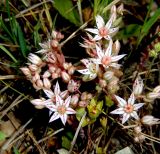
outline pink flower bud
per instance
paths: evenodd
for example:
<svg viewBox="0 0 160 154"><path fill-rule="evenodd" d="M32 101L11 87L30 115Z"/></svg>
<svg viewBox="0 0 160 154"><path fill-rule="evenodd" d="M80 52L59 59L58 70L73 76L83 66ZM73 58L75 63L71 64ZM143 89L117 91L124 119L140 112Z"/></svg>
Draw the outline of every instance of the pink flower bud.
<svg viewBox="0 0 160 154"><path fill-rule="evenodd" d="M159 94L157 93L151 92L147 94L147 98L153 100L157 98L159 98Z"/></svg>
<svg viewBox="0 0 160 154"><path fill-rule="evenodd" d="M93 98L93 96L90 92L88 95L87 93L87 100L89 100Z"/></svg>
<svg viewBox="0 0 160 154"><path fill-rule="evenodd" d="M35 82L40 79L40 75L38 73L34 73L36 74L32 77L32 81Z"/></svg>
<svg viewBox="0 0 160 154"><path fill-rule="evenodd" d="M56 73L52 73L52 79L55 79L59 77L60 76Z"/></svg>
<svg viewBox="0 0 160 154"><path fill-rule="evenodd" d="M45 71L43 75L43 78L48 78L52 75L51 74L49 71Z"/></svg>
<svg viewBox="0 0 160 154"><path fill-rule="evenodd" d="M107 85L107 84L106 80L100 79L99 82L99 84L101 88L105 88Z"/></svg>
<svg viewBox="0 0 160 154"><path fill-rule="evenodd" d="M29 68L32 72L36 72L38 70L38 66L33 64L32 64L28 66Z"/></svg>
<svg viewBox="0 0 160 154"><path fill-rule="evenodd" d="M25 67L21 67L23 68L20 68L23 73L27 76L30 77L31 75L31 70L30 72L29 68Z"/></svg>
<svg viewBox="0 0 160 154"><path fill-rule="evenodd" d="M73 75L75 71L75 67L73 66L71 66L68 71L69 76L70 75Z"/></svg>
<svg viewBox="0 0 160 154"><path fill-rule="evenodd" d="M158 93L160 94L160 85L158 86L156 86L153 91L153 92Z"/></svg>
<svg viewBox="0 0 160 154"><path fill-rule="evenodd" d="M43 105L44 107L45 102L44 104L44 99L36 99L29 101L34 105L36 106L41 105L42 106Z"/></svg>
<svg viewBox="0 0 160 154"><path fill-rule="evenodd" d="M54 48L57 48L59 44L60 43L56 40L52 40L51 42L51 46Z"/></svg>
<svg viewBox="0 0 160 154"><path fill-rule="evenodd" d="M28 60L32 63L39 66L40 64L41 66L42 62L41 58L34 54L30 53L28 57Z"/></svg>
<svg viewBox="0 0 160 154"><path fill-rule="evenodd" d="M51 34L51 36L55 39L57 36L58 31L57 33L57 31L53 30Z"/></svg>
<svg viewBox="0 0 160 154"><path fill-rule="evenodd" d="M53 73L56 71L56 67L54 66L49 66L49 70L52 74Z"/></svg>
<svg viewBox="0 0 160 154"><path fill-rule="evenodd" d="M63 68L66 70L68 70L70 66L69 67L69 63L65 62L64 64L63 62Z"/></svg>
<svg viewBox="0 0 160 154"><path fill-rule="evenodd" d="M67 83L70 81L70 77L69 74L64 71L62 71L61 74L63 81Z"/></svg>
<svg viewBox="0 0 160 154"><path fill-rule="evenodd" d="M55 56L52 52L49 52L47 55L46 60L47 62L52 63L54 64L57 60Z"/></svg>
<svg viewBox="0 0 160 154"><path fill-rule="evenodd" d="M81 95L81 100L83 101L87 100L87 92L83 92Z"/></svg>
<svg viewBox="0 0 160 154"><path fill-rule="evenodd" d="M89 102L87 101L79 101L79 106L82 107L87 107L87 106Z"/></svg>
<svg viewBox="0 0 160 154"><path fill-rule="evenodd" d="M113 51L115 55L119 55L118 54L120 50L121 45L120 44L119 40L116 40L113 45Z"/></svg>
<svg viewBox="0 0 160 154"><path fill-rule="evenodd" d="M133 93L137 96L141 94L143 90L143 85L144 87L143 80L139 77L141 76L137 77L133 85Z"/></svg>
<svg viewBox="0 0 160 154"><path fill-rule="evenodd" d="M106 81L111 80L114 75L115 74L111 71L106 71L103 75L103 77Z"/></svg>
<svg viewBox="0 0 160 154"><path fill-rule="evenodd" d="M36 84L39 88L43 88L43 84L42 80L38 79L36 82Z"/></svg>
<svg viewBox="0 0 160 154"><path fill-rule="evenodd" d="M118 14L123 15L124 7L123 2L117 9L117 13L120 13Z"/></svg>
<svg viewBox="0 0 160 154"><path fill-rule="evenodd" d="M75 107L77 106L79 99L79 94L74 95L72 96L70 104Z"/></svg>
<svg viewBox="0 0 160 154"><path fill-rule="evenodd" d="M143 124L150 125L150 126L156 124L160 123L160 119L156 118L155 118L151 115L145 115L147 116L143 116L141 120L141 121Z"/></svg>
<svg viewBox="0 0 160 154"><path fill-rule="evenodd" d="M73 92L77 91L79 88L80 87L80 83L73 80L70 80L67 87L68 91L72 93Z"/></svg>
<svg viewBox="0 0 160 154"><path fill-rule="evenodd" d="M51 87L51 83L48 78L43 78L43 82L44 86L46 89L50 89Z"/></svg>

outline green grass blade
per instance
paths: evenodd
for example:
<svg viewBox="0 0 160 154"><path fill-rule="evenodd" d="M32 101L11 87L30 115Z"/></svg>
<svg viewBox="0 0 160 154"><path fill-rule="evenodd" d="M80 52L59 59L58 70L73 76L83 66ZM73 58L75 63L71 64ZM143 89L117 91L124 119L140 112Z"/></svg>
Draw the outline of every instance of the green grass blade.
<svg viewBox="0 0 160 154"><path fill-rule="evenodd" d="M54 0L54 6L62 16L68 20L72 23L73 23L77 26L81 25L80 24L80 21L78 13L78 11L74 9L74 7L71 0L65 0L65 3L64 0Z"/></svg>
<svg viewBox="0 0 160 154"><path fill-rule="evenodd" d="M19 43L21 50L23 56L26 57L27 53L27 48L25 39L21 28L19 25L20 24L17 25L18 37Z"/></svg>
<svg viewBox="0 0 160 154"><path fill-rule="evenodd" d="M16 64L18 62L15 58L4 46L0 45L0 49L4 51Z"/></svg>

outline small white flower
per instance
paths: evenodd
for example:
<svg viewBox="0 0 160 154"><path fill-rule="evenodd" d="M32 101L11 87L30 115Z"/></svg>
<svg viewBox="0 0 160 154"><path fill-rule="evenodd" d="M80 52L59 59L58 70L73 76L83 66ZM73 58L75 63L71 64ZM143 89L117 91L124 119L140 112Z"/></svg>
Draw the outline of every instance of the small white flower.
<svg viewBox="0 0 160 154"><path fill-rule="evenodd" d="M67 93L68 95L68 90L66 90L62 92L60 90L59 84L57 80L56 85L54 89L54 93L52 90L44 89L43 90L48 97L48 98L50 98L45 101L46 105L45 103L46 107L48 107L48 105L53 104L56 102L56 95L58 95L63 98L66 97Z"/></svg>
<svg viewBox="0 0 160 154"><path fill-rule="evenodd" d="M139 118L137 114L137 110L143 106L145 104L143 103L134 104L135 102L135 98L133 92L128 100L128 102L124 100L124 99L120 97L115 95L115 97L117 100L119 104L119 106L118 104L119 108L111 112L111 114L121 114L123 115L122 124L123 124L130 118L128 117L132 117L138 120Z"/></svg>
<svg viewBox="0 0 160 154"><path fill-rule="evenodd" d="M144 87L143 81L139 75L134 82L133 87L133 93L137 96L141 94L143 90L143 85Z"/></svg>
<svg viewBox="0 0 160 154"><path fill-rule="evenodd" d="M103 50L98 46L96 46L96 47L98 58L92 58L92 59L95 63L102 64L104 68L107 68L111 66L112 67L119 69L121 65L116 63L118 62L117 61L124 57L126 54L119 55L115 56L112 55L112 45L113 43L111 39L108 46L109 47L105 50Z"/></svg>
<svg viewBox="0 0 160 154"><path fill-rule="evenodd" d="M46 41L48 42L43 43L39 43L39 44L42 49L41 49L35 53L45 54L50 51L51 47L51 40Z"/></svg>
<svg viewBox="0 0 160 154"><path fill-rule="evenodd" d="M112 35L116 32L118 31L118 27L112 28L111 28L114 17L114 15L111 15L111 16L107 23L105 25L104 19L99 15L97 15L96 18L96 22L97 28L87 28L86 31L88 31L92 33L96 34L94 38L92 39L95 40L99 40L103 38L108 39L106 40L110 40Z"/></svg>
<svg viewBox="0 0 160 154"><path fill-rule="evenodd" d="M42 63L42 62L41 58L34 54L30 53L28 57L28 60L33 64L37 65L41 65Z"/></svg>
<svg viewBox="0 0 160 154"><path fill-rule="evenodd" d="M77 112L75 111L71 108L69 106L71 100L71 96L70 96L66 99L64 100L66 101L62 100L62 98L58 95L56 95L56 102L55 106L54 104L50 104L52 105L48 106L48 108L51 112L55 112L54 113L51 117L49 122L51 122L60 118L63 124L65 125L65 124L67 120L67 115L70 114L74 114Z"/></svg>
<svg viewBox="0 0 160 154"><path fill-rule="evenodd" d="M97 63L92 63L94 62L90 59L82 59L81 61L86 67L86 69L78 70L76 70L82 74L87 75L90 80L92 80L96 78L97 77L97 73L99 69L99 67Z"/></svg>

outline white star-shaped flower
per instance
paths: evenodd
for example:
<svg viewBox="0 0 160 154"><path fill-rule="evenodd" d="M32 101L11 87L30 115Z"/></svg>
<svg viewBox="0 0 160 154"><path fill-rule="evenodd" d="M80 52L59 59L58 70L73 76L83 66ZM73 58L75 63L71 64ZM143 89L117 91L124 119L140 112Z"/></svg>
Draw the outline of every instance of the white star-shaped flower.
<svg viewBox="0 0 160 154"><path fill-rule="evenodd" d="M96 44L96 49L98 57L99 58L92 58L92 61L96 62L94 63L102 64L104 68L108 68L109 66L119 69L121 65L116 63L118 62L117 61L124 57L126 54L119 55L115 56L112 55L112 45L113 43L111 39L108 46L109 47L105 50L103 50L98 46Z"/></svg>
<svg viewBox="0 0 160 154"><path fill-rule="evenodd" d="M87 75L90 80L92 80L96 78L97 77L97 73L99 69L99 67L97 63L95 63L90 59L82 59L81 61L86 67L86 69L78 70L76 70L82 74Z"/></svg>
<svg viewBox="0 0 160 154"><path fill-rule="evenodd" d="M99 40L103 38L107 39L105 40L110 40L112 35L116 33L115 32L119 31L118 30L118 27L112 28L112 24L114 17L114 16L113 14L105 25L105 23L103 18L99 15L97 15L96 18L96 22L97 28L89 28L85 29L85 30L90 32L96 34L94 38L92 39L95 40Z"/></svg>
<svg viewBox="0 0 160 154"><path fill-rule="evenodd" d="M48 97L48 98L50 98L45 101L46 105L46 108L49 104L50 105L56 102L56 95L58 95L62 98L66 97L68 93L68 90L66 90L62 92L60 91L60 87L58 82L57 80L56 85L54 89L54 93L52 90L44 89L43 90Z"/></svg>
<svg viewBox="0 0 160 154"><path fill-rule="evenodd" d="M62 98L58 95L56 95L56 103L55 105L53 104L49 106L48 105L48 109L52 112L54 112L54 113L51 117L49 121L50 122L51 122L60 118L63 124L65 125L65 124L67 120L67 115L70 114L74 114L77 112L75 111L71 108L69 106L71 100L71 96L70 96L66 99L64 100L66 101L62 100Z"/></svg>
<svg viewBox="0 0 160 154"><path fill-rule="evenodd" d="M132 117L138 120L139 118L138 113L137 115L137 110L143 106L145 104L143 103L134 104L135 102L135 97L133 92L127 102L122 98L118 96L115 95L115 97L117 100L119 104L118 103L119 108L111 112L111 114L121 114L123 115L122 124L123 124L130 118L128 117Z"/></svg>

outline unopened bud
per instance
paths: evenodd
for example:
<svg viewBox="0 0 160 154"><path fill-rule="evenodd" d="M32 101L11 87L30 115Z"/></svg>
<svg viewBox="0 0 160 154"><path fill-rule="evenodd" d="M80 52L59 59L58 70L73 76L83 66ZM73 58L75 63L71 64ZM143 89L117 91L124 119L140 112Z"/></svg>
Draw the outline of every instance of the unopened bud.
<svg viewBox="0 0 160 154"><path fill-rule="evenodd" d="M88 101L79 101L79 106L82 107L87 107L88 103Z"/></svg>
<svg viewBox="0 0 160 154"><path fill-rule="evenodd" d="M41 109L45 107L44 103L45 105L44 100L45 99L36 99L29 101L34 105L36 105L34 106L38 109Z"/></svg>
<svg viewBox="0 0 160 154"><path fill-rule="evenodd" d="M156 118L151 115L145 115L147 116L143 116L141 120L142 123L148 125L152 125L160 123L160 119Z"/></svg>
<svg viewBox="0 0 160 154"><path fill-rule="evenodd" d="M52 73L52 79L55 79L59 77L60 76L56 73Z"/></svg>
<svg viewBox="0 0 160 154"><path fill-rule="evenodd" d="M100 87L104 88L108 85L107 84L106 80L100 79L99 82Z"/></svg>
<svg viewBox="0 0 160 154"><path fill-rule="evenodd" d="M44 86L46 89L50 89L51 87L51 83L48 78L43 78L43 82Z"/></svg>
<svg viewBox="0 0 160 154"><path fill-rule="evenodd" d="M160 85L158 86L156 86L153 91L155 93L159 93L160 95Z"/></svg>
<svg viewBox="0 0 160 154"><path fill-rule="evenodd" d="M43 78L48 78L52 75L51 74L49 71L45 71L43 75Z"/></svg>
<svg viewBox="0 0 160 154"><path fill-rule="evenodd" d="M70 75L73 75L75 71L75 67L73 66L71 66L68 71L69 76Z"/></svg>
<svg viewBox="0 0 160 154"><path fill-rule="evenodd" d="M70 104L74 107L76 107L78 103L79 99L79 94L74 95L72 96Z"/></svg>
<svg viewBox="0 0 160 154"><path fill-rule="evenodd" d="M115 55L119 55L118 54L120 50L121 45L120 44L119 40L116 40L113 45L113 49L112 47L113 51L113 52Z"/></svg>
<svg viewBox="0 0 160 154"><path fill-rule="evenodd" d="M66 70L68 70L70 66L69 67L69 63L65 62L64 64L63 62L63 68Z"/></svg>
<svg viewBox="0 0 160 154"><path fill-rule="evenodd" d="M134 138L135 142L143 142L145 140L145 136L142 134L139 135Z"/></svg>
<svg viewBox="0 0 160 154"><path fill-rule="evenodd" d="M56 40L52 40L51 42L51 46L54 48L57 48L59 44L60 43Z"/></svg>
<svg viewBox="0 0 160 154"><path fill-rule="evenodd" d="M124 8L124 4L122 3L117 9L117 13L121 15L123 15Z"/></svg>
<svg viewBox="0 0 160 154"><path fill-rule="evenodd" d="M93 98L93 95L90 93L88 93L87 96L87 100L89 100Z"/></svg>
<svg viewBox="0 0 160 154"><path fill-rule="evenodd" d="M63 81L67 83L70 81L70 77L69 74L64 71L62 71L61 74Z"/></svg>
<svg viewBox="0 0 160 154"><path fill-rule="evenodd" d="M81 100L83 101L87 100L87 92L83 92L81 95Z"/></svg>
<svg viewBox="0 0 160 154"><path fill-rule="evenodd" d="M146 97L151 100L153 100L160 97L160 94L158 93L157 93L152 92L148 93Z"/></svg>
<svg viewBox="0 0 160 154"><path fill-rule="evenodd" d="M114 72L110 71L106 71L103 75L103 77L106 81L111 80L114 75Z"/></svg>
<svg viewBox="0 0 160 154"><path fill-rule="evenodd" d="M32 63L39 66L40 64L41 66L42 62L41 58L34 54L30 53L28 57L28 60Z"/></svg>
<svg viewBox="0 0 160 154"><path fill-rule="evenodd" d="M23 68L20 68L23 73L27 76L30 77L31 75L31 70L30 72L29 68L25 67L21 67Z"/></svg>
<svg viewBox="0 0 160 154"><path fill-rule="evenodd" d="M36 84L39 88L43 88L43 84L42 80L38 79L36 82Z"/></svg>
<svg viewBox="0 0 160 154"><path fill-rule="evenodd" d="M49 66L49 70L52 74L53 73L56 71L56 67L52 66Z"/></svg>
<svg viewBox="0 0 160 154"><path fill-rule="evenodd" d="M143 90L143 85L144 87L143 81L140 77L139 75L134 82L133 87L133 93L137 96L141 94Z"/></svg>
<svg viewBox="0 0 160 154"><path fill-rule="evenodd" d="M36 74L32 77L32 81L35 82L40 79L40 75L38 73L34 73Z"/></svg>
<svg viewBox="0 0 160 154"><path fill-rule="evenodd" d="M38 70L38 66L33 64L28 66L29 68L32 72L36 72Z"/></svg>

